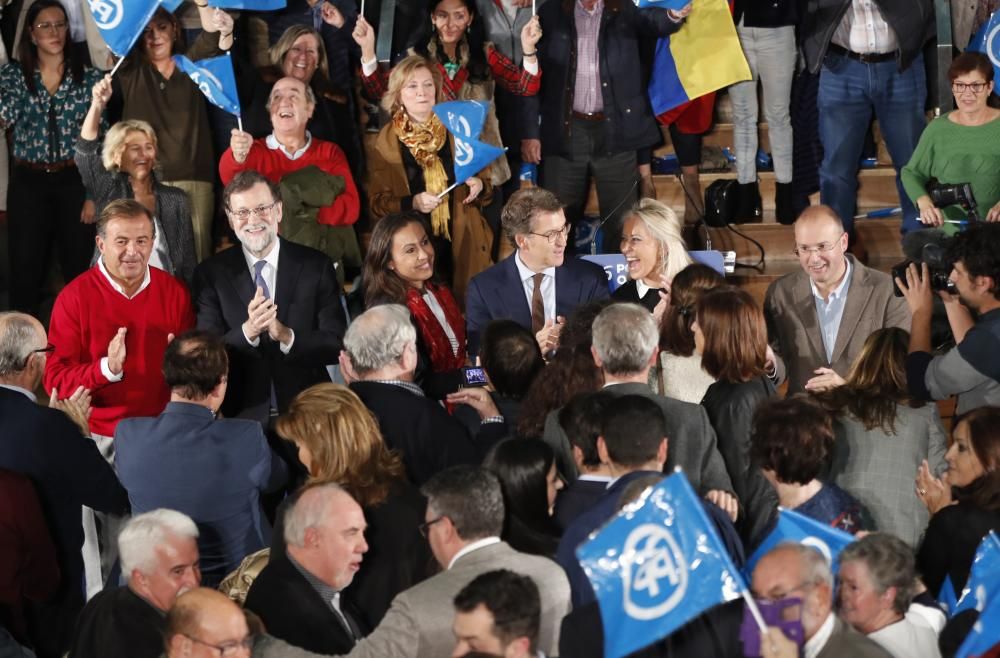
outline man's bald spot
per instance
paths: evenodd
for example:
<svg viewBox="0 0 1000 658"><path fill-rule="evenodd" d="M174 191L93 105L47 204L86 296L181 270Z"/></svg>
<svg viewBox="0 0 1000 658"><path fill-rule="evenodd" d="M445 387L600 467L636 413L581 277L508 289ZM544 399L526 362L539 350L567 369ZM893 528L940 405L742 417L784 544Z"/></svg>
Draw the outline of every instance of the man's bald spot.
<svg viewBox="0 0 1000 658"><path fill-rule="evenodd" d="M8 331L14 326L26 324L30 325L35 328L39 334L44 335L45 331L41 322L34 317L25 313L14 311L0 312L0 336Z"/></svg>
<svg viewBox="0 0 1000 658"><path fill-rule="evenodd" d="M227 613L243 616L243 612L235 602L219 592L208 588L200 587L191 590L179 596L167 614L167 631L166 636L168 640L177 635L197 635L201 628L201 621L206 615L218 616Z"/></svg>
<svg viewBox="0 0 1000 658"><path fill-rule="evenodd" d="M828 223L843 232L843 223L831 207L824 205L810 205L799 216L796 220L795 225L797 226L809 224L815 224Z"/></svg>

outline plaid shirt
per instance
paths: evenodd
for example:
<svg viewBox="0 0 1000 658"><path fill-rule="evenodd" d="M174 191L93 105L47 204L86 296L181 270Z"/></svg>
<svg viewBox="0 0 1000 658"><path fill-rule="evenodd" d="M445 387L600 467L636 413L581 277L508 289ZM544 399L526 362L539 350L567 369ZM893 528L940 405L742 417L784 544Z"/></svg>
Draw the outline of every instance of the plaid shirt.
<svg viewBox="0 0 1000 658"><path fill-rule="evenodd" d="M530 74L522 67L516 65L513 61L491 45L487 49L487 62L496 83L502 88L512 94L523 96L532 96L537 94L540 88L541 70L536 74ZM389 71L379 66L371 76L365 76L362 71L361 79L366 97L374 100L379 99L384 95L388 87ZM448 84L457 82L464 83L468 73L462 68L452 80L441 63L436 62L444 82L442 89L442 98L447 101L457 99L461 84Z"/></svg>
<svg viewBox="0 0 1000 658"><path fill-rule="evenodd" d="M604 5L603 0L598 0L592 11L585 10L579 0L575 4L574 14L577 36L577 60L573 104L573 111L590 113L603 111L603 98L601 93L599 53L598 46L600 28Z"/></svg>

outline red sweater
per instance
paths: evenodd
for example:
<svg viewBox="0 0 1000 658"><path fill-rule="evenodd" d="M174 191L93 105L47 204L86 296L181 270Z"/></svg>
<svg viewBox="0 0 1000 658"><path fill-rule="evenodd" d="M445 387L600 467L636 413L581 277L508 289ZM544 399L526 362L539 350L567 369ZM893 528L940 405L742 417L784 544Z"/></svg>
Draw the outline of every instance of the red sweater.
<svg viewBox="0 0 1000 658"><path fill-rule="evenodd" d="M318 210L317 221L321 224L339 226L352 225L357 221L360 210L359 195L346 158L340 148L332 142L313 138L308 150L295 160L288 158L282 150L268 148L265 138L257 138L253 143L245 161L241 164L235 161L231 148L226 150L220 161L219 168L220 177L224 185L228 184L237 173L246 170L255 170L273 182L278 183L287 174L312 165L329 174L344 177L345 190L336 197L331 205Z"/></svg>
<svg viewBox="0 0 1000 658"><path fill-rule="evenodd" d="M160 369L169 333L177 335L194 325L195 320L189 294L183 284L158 268L150 267L151 284L130 300L114 289L96 264L68 284L58 295L51 315L49 341L56 349L47 362L44 375L45 390L49 392L56 386L61 397L67 397L81 385L91 390L93 411L89 423L92 433L113 437L118 421L127 417L160 415L169 399L169 392ZM127 327L123 380L113 383L108 381L101 371L100 360L107 355L109 343L120 327Z"/></svg>

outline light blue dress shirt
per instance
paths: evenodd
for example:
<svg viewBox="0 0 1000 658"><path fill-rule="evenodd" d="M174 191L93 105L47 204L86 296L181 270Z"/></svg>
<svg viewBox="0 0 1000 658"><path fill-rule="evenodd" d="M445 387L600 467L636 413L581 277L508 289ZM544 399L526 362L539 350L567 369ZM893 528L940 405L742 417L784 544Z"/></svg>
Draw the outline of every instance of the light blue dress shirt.
<svg viewBox="0 0 1000 658"><path fill-rule="evenodd" d="M829 295L829 299L825 300L813 281L809 280L814 299L826 355L827 363L831 363L837 337L843 314L850 285L852 266L850 260L846 259L847 265L844 276L841 282Z"/></svg>

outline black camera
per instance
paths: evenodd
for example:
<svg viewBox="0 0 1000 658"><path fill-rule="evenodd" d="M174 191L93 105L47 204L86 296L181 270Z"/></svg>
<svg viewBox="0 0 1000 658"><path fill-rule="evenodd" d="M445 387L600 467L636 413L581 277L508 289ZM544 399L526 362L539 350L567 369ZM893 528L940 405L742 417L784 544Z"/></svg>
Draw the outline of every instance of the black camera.
<svg viewBox="0 0 1000 658"><path fill-rule="evenodd" d="M970 183L942 184L935 181L927 186L927 191L936 207L941 208L956 205L962 208L966 213L969 224L973 224L981 221L976 200Z"/></svg>
<svg viewBox="0 0 1000 658"><path fill-rule="evenodd" d="M894 293L898 298L904 295L895 282L896 277L906 282L906 270L912 264L920 265L922 263L928 266L931 290L936 291L943 291L952 294L958 294L956 286L949 278L953 265L947 256L947 250L950 239L946 238L938 238L921 245L918 255L913 253L913 257L893 267L891 271L894 282ZM904 248L904 253L910 254L910 250Z"/></svg>

